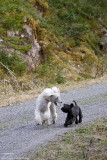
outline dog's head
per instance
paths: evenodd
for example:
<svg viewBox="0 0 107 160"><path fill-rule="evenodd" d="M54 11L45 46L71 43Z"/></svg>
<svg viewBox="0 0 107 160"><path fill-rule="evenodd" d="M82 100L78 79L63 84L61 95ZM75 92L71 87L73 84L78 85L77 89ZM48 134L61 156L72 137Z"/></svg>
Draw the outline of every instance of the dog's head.
<svg viewBox="0 0 107 160"><path fill-rule="evenodd" d="M58 88L54 87L52 88L48 88L43 91L44 98L48 101L46 102L51 102L55 104L56 106L57 104L58 103L62 103L60 99L60 91L56 89Z"/></svg>
<svg viewBox="0 0 107 160"><path fill-rule="evenodd" d="M63 112L67 113L71 112L71 108L75 105L72 103L70 105L66 104L65 103L61 109Z"/></svg>
<svg viewBox="0 0 107 160"><path fill-rule="evenodd" d="M54 99L54 104L57 105L57 103L62 103L60 97L60 92L59 88L55 87L53 87L51 88L54 93L51 97L52 99L53 101Z"/></svg>
<svg viewBox="0 0 107 160"><path fill-rule="evenodd" d="M60 98L57 94L52 94L51 96L50 94L49 101L55 104L56 105L58 104L56 103L61 103Z"/></svg>

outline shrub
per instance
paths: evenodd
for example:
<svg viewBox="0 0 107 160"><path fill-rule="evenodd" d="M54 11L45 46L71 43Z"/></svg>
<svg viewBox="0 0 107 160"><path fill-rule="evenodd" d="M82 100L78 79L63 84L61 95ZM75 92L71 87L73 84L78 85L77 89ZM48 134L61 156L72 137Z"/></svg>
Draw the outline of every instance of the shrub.
<svg viewBox="0 0 107 160"><path fill-rule="evenodd" d="M56 76L56 80L58 84L59 83L60 84L65 82L65 78L61 72L58 72Z"/></svg>
<svg viewBox="0 0 107 160"><path fill-rule="evenodd" d="M4 52L0 53L0 61L7 67L12 71L18 76L23 76L26 71L27 63L28 62L23 62L22 60L22 56L15 53L2 53ZM7 69L3 67L2 67L5 72L7 73Z"/></svg>
<svg viewBox="0 0 107 160"><path fill-rule="evenodd" d="M75 39L78 38L87 33L89 28L88 29L88 25L80 24L76 24L71 28L70 32L72 37L73 36Z"/></svg>

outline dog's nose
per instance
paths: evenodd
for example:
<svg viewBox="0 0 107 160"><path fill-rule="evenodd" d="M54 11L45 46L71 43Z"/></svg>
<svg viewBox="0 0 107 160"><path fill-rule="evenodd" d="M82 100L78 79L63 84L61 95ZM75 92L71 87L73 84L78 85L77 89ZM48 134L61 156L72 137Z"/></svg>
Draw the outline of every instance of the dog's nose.
<svg viewBox="0 0 107 160"><path fill-rule="evenodd" d="M61 101L57 103L62 103L62 101Z"/></svg>

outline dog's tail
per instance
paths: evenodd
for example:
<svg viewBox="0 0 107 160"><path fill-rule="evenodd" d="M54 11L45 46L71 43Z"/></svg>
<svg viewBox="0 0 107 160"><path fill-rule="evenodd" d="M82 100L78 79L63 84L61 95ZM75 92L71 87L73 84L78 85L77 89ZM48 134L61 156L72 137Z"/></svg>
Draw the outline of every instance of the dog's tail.
<svg viewBox="0 0 107 160"><path fill-rule="evenodd" d="M77 105L76 101L73 100L73 101L75 104L76 105Z"/></svg>

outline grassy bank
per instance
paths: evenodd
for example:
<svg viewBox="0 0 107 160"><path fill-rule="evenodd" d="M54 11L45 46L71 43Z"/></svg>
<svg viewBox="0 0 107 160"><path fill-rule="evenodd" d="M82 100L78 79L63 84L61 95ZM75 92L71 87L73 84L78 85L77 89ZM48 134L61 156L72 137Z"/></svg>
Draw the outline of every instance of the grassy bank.
<svg viewBox="0 0 107 160"><path fill-rule="evenodd" d="M107 160L107 118L103 119L94 123L90 123L90 124L84 127L80 127L74 131L73 130L70 132L65 134L65 135L58 138L57 141L50 142L47 146L41 148L40 151L36 152L35 154L30 160L71 160Z"/></svg>
<svg viewBox="0 0 107 160"><path fill-rule="evenodd" d="M33 100L41 93L44 88L49 87L55 86L59 87L59 88L61 92L62 94L62 92L66 92L72 90L88 87L88 86L93 85L99 83L107 83L107 75L104 76L99 78L93 79L89 79L81 81L67 81L66 83L62 84L56 84L58 83L50 84L45 84L47 83L40 85L42 84L39 84L31 89L29 90L27 90L16 92L11 91L9 88L5 88L5 86L2 85L2 87L4 87L5 91L2 91L0 95L0 107L6 107L4 106L14 105L21 102L29 101Z"/></svg>
<svg viewBox="0 0 107 160"><path fill-rule="evenodd" d="M70 80L75 80L77 81L81 79L91 78L99 76L103 76L106 71L107 61L107 57L104 51L100 49L99 45L101 38L104 34L102 30L106 30L106 1L104 0L100 2L93 0L88 1L86 0L65 0L53 0L12 0L1 0L0 11L0 47L1 45L0 54L0 84L4 80L6 80L6 86L11 85L12 90L27 90L32 88L32 85L28 85L29 78L35 85L39 81L44 84L47 82L52 84L56 83L60 84ZM36 51L32 53L33 49L36 50L33 46L34 38L41 49L38 54L39 58L34 60L36 56ZM29 68L33 65L34 69L28 70L28 66L29 60L31 63ZM29 32L24 28L30 28ZM16 79L21 82L19 83L16 82ZM22 60L27 58L26 62ZM22 82L24 85L22 86Z"/></svg>

